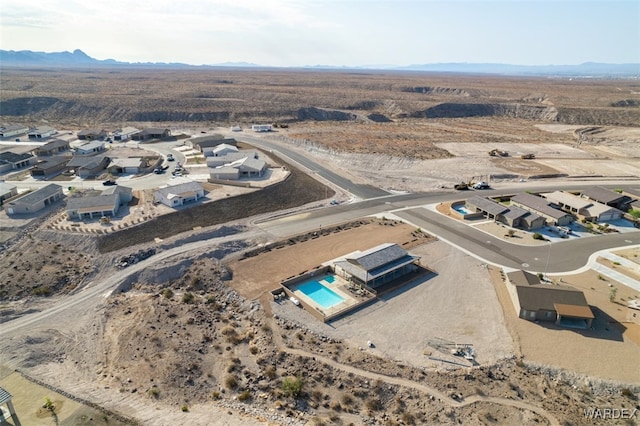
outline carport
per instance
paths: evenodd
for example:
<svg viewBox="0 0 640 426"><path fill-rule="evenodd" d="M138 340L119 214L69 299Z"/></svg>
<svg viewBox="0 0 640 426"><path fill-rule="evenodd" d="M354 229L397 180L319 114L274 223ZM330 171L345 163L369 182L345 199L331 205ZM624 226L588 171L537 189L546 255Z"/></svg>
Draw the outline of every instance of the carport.
<svg viewBox="0 0 640 426"><path fill-rule="evenodd" d="M571 328L586 329L590 328L593 320L595 318L591 310L588 306L573 305L556 303L554 307L557 313L557 317L556 324L564 327Z"/></svg>

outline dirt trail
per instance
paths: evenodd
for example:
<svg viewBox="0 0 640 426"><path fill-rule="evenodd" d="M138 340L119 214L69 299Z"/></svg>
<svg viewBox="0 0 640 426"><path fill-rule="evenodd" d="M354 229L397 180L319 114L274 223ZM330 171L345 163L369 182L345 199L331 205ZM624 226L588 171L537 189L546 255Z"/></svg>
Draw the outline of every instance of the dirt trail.
<svg viewBox="0 0 640 426"><path fill-rule="evenodd" d="M378 380L385 383L410 388L434 397L453 408L459 408L474 404L478 402L486 402L531 411L547 419L550 425L559 426L559 422L553 415L543 408L524 402L504 398L476 395L472 395L460 401L453 400L445 394L435 388L428 386L406 379L398 377L394 377L372 372L349 365L337 362L330 358L303 350L289 347L285 345L280 333L274 332L273 337L279 351L285 352L289 354L309 358L323 363L335 369L361 376L373 380ZM266 321L274 330L278 327L273 320L270 292L266 292L260 297L260 301L266 314Z"/></svg>

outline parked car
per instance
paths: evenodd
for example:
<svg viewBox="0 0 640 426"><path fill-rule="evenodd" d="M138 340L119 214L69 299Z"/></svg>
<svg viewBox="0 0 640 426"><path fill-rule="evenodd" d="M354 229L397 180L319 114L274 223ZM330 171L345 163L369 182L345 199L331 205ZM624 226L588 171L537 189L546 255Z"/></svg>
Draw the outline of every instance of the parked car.
<svg viewBox="0 0 640 426"><path fill-rule="evenodd" d="M165 173L163 172L167 169L159 168L155 168L154 171L155 174L160 174Z"/></svg>
<svg viewBox="0 0 640 426"><path fill-rule="evenodd" d="M110 186L117 185L116 181L111 179L103 182L103 185L106 186Z"/></svg>
<svg viewBox="0 0 640 426"><path fill-rule="evenodd" d="M168 154L167 157L167 161L174 161L175 159L173 155L174 154Z"/></svg>

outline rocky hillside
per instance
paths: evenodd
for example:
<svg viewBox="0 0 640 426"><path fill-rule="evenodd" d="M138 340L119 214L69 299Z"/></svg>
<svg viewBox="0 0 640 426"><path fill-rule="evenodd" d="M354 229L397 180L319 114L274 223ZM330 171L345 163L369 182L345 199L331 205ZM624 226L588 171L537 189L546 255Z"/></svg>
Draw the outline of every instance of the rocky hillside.
<svg viewBox="0 0 640 426"><path fill-rule="evenodd" d="M42 69L7 69L1 74L0 113L1 122L34 122L42 120L78 126L127 122L158 123L162 122L221 123L227 124L265 122L352 121L369 120L380 123L391 121L479 117L512 117L538 121L555 121L568 124L633 125L640 123L640 109L634 95L639 90L634 80L577 80L437 75L412 73L352 72L296 72L292 71L131 69L123 68L82 70Z"/></svg>

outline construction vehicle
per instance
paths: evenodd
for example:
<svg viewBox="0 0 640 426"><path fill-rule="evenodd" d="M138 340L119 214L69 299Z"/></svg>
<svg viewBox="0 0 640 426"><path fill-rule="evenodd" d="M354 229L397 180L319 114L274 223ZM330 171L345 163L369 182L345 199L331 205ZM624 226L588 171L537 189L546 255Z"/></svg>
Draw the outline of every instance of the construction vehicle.
<svg viewBox="0 0 640 426"><path fill-rule="evenodd" d="M491 149L493 150L489 151L489 156L494 156L505 157L509 156L509 153L506 151L501 150L497 149Z"/></svg>
<svg viewBox="0 0 640 426"><path fill-rule="evenodd" d="M469 185L467 183L463 182L454 185L454 189L459 190L467 190L469 189Z"/></svg>
<svg viewBox="0 0 640 426"><path fill-rule="evenodd" d="M528 154L524 154L519 158L524 159L535 159L535 154L531 153L526 153Z"/></svg>

